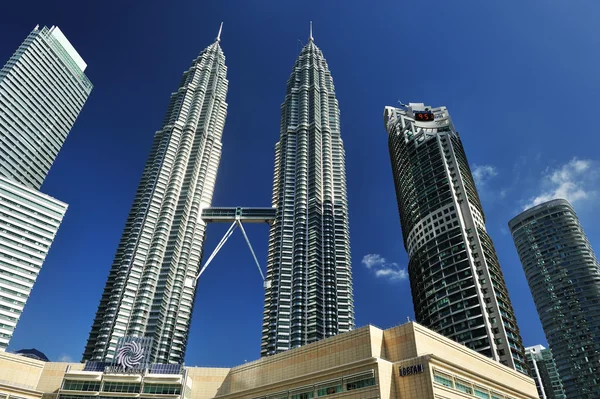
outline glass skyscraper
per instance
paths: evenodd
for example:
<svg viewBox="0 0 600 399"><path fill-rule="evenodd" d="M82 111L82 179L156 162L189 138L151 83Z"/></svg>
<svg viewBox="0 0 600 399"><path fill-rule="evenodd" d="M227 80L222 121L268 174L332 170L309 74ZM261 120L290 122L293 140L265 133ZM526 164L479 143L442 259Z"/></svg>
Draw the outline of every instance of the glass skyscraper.
<svg viewBox="0 0 600 399"><path fill-rule="evenodd" d="M84 74L87 65L58 27L42 28L36 27L20 46L0 71L0 351L7 347L67 208L66 204L38 191L92 89L92 85Z"/></svg>
<svg viewBox="0 0 600 399"><path fill-rule="evenodd" d="M43 182L92 89L92 85L84 73L87 65L58 27L36 27L29 35L0 71L0 175L7 177L34 189L39 189Z"/></svg>
<svg viewBox="0 0 600 399"><path fill-rule="evenodd" d="M0 175L0 351L5 350L8 345L50 248L67 208L67 204L48 196Z"/></svg>
<svg viewBox="0 0 600 399"><path fill-rule="evenodd" d="M201 212L211 204L221 152L221 139L227 111L226 97L228 86L225 58L218 39L202 51L182 77L179 87L172 95L162 126L155 134L153 144L108 278L82 359L109 362L114 359L119 337L147 337L152 339L150 363L183 363L195 294L195 280L199 272L206 227L206 222L201 219Z"/></svg>
<svg viewBox="0 0 600 399"><path fill-rule="evenodd" d="M526 355L532 377L535 381L540 399L566 399L563 387L554 360L551 350L541 345L531 346L526 348Z"/></svg>
<svg viewBox="0 0 600 399"><path fill-rule="evenodd" d="M509 226L537 308L546 337L551 349L568 399L593 399L600 398L600 266L574 210L567 200L555 199L528 209L511 220Z"/></svg>
<svg viewBox="0 0 600 399"><path fill-rule="evenodd" d="M266 290L261 355L270 355L354 329L354 317L344 150L340 132L339 108L330 71L322 52L315 44L312 33L296 61L287 84L286 96L281 108L280 138L275 148L275 165L272 206L278 210L270 231L267 271L267 279L272 283Z"/></svg>
<svg viewBox="0 0 600 399"><path fill-rule="evenodd" d="M404 245L409 255L408 271L417 322L480 353L526 374L527 368L524 348L504 279L492 241L485 228L485 219L480 201L461 140L445 107L432 108L419 103L412 103L401 108L386 107L384 117L385 125L388 132L389 148L402 229Z"/></svg>

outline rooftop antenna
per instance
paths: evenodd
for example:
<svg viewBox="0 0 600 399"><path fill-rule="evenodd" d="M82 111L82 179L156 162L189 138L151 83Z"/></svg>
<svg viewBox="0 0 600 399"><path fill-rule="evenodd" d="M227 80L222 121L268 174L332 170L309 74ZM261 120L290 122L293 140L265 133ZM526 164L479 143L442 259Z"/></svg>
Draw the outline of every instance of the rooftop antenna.
<svg viewBox="0 0 600 399"><path fill-rule="evenodd" d="M411 321L409 316L407 316L407 322L410 323Z"/></svg>
<svg viewBox="0 0 600 399"><path fill-rule="evenodd" d="M216 39L217 42L220 42L220 38L222 30L223 24L223 22L221 22L217 38Z"/></svg>
<svg viewBox="0 0 600 399"><path fill-rule="evenodd" d="M310 21L309 39L309 41L313 41L312 25L312 21Z"/></svg>
<svg viewBox="0 0 600 399"><path fill-rule="evenodd" d="M409 107L408 106L407 104L403 104L399 99L398 102L401 106L405 107Z"/></svg>

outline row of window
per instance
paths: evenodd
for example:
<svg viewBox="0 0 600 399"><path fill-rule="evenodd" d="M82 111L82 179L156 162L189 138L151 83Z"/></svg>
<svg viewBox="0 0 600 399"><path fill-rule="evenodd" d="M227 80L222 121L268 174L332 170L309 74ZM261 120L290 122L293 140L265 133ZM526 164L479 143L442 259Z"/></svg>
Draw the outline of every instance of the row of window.
<svg viewBox="0 0 600 399"><path fill-rule="evenodd" d="M123 399L123 397L121 396L96 396L78 395L60 394L57 399L109 399ZM15 398L15 397L11 395L11 398ZM2 399L1 397L0 395L0 399Z"/></svg>
<svg viewBox="0 0 600 399"><path fill-rule="evenodd" d="M434 369L434 383L450 388L454 389L460 392L468 394L481 399L514 399L514 398L491 390L485 387L478 385L476 385L471 382L441 371Z"/></svg>
<svg viewBox="0 0 600 399"><path fill-rule="evenodd" d="M55 235L58 225L49 225L36 218L21 214L14 209L1 206L0 209L0 217L2 217L6 227L10 227L22 231L30 230L39 234L34 233L34 235L41 236L39 233L45 234L51 237ZM29 224L28 220L34 222Z"/></svg>
<svg viewBox="0 0 600 399"><path fill-rule="evenodd" d="M131 393L140 393L170 395L179 395L181 392L181 386L177 384L143 384L143 391L141 383L117 382L104 382L103 384L99 381L87 381L65 380L62 390L79 391L101 391L108 392Z"/></svg>
<svg viewBox="0 0 600 399"><path fill-rule="evenodd" d="M369 378L355 379L350 379L347 381L338 380L338 381L329 385L317 386L316 393L316 397L322 397L348 391L365 388L376 385L375 377L367 377ZM268 396L267 399L311 399L315 398L315 391L314 388L312 390L308 389L303 392L290 394L286 393L277 394L273 396ZM258 399L265 399L264 398L256 398Z"/></svg>

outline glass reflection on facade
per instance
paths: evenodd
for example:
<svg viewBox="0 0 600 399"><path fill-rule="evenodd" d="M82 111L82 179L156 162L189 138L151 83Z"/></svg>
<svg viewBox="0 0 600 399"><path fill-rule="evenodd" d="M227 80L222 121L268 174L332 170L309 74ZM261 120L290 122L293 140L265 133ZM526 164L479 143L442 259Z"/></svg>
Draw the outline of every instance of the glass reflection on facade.
<svg viewBox="0 0 600 399"><path fill-rule="evenodd" d="M567 200L557 199L536 206L523 212L509 222L509 226L526 275L547 340L553 353L558 370L568 399L600 399L600 266L574 210Z"/></svg>
<svg viewBox="0 0 600 399"><path fill-rule="evenodd" d="M540 399L566 399L564 392L563 386L558 373L551 350L541 345L531 346L526 348L526 354L532 378L534 379L538 393Z"/></svg>

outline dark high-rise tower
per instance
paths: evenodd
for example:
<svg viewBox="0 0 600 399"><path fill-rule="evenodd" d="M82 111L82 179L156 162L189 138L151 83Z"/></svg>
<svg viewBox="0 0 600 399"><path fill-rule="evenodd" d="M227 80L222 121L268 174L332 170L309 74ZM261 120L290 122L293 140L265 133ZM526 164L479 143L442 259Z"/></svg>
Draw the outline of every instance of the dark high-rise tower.
<svg viewBox="0 0 600 399"><path fill-rule="evenodd" d="M554 358L550 349L546 349L541 345L531 346L526 348L526 357L528 361L531 376L534 380L538 391L538 395L540 399L566 399L562 383L555 364Z"/></svg>
<svg viewBox="0 0 600 399"><path fill-rule="evenodd" d="M511 220L509 226L530 287L545 334L555 359L556 365L568 399L585 399L600 398L600 266L574 210L567 200L555 199L526 210Z"/></svg>
<svg viewBox="0 0 600 399"><path fill-rule="evenodd" d="M350 330L354 327L354 317L344 150L340 133L339 110L331 74L321 51L314 43L311 30L309 41L299 55L287 84L286 96L281 108L280 138L276 146L273 194L273 205L278 211L270 232L267 278L272 285L266 290L261 355L269 355Z"/></svg>
<svg viewBox="0 0 600 399"><path fill-rule="evenodd" d="M153 144L106 284L83 357L84 360L109 361L114 359L120 337L152 337L149 361L159 363L183 363L195 294L195 280L198 275L207 223L201 219L201 212L211 204L221 152L221 138L227 111L226 95L228 86L225 58L218 39L202 52L183 75L179 88L173 94L161 129L155 133Z"/></svg>
<svg viewBox="0 0 600 399"><path fill-rule="evenodd" d="M445 107L431 108L421 104L410 104L402 108L386 107L384 119L389 136L389 147L399 209L404 243L409 256L408 270L417 322L476 351L524 373L527 369L524 349L503 276L493 244L485 228L485 218L475 185L460 138Z"/></svg>

